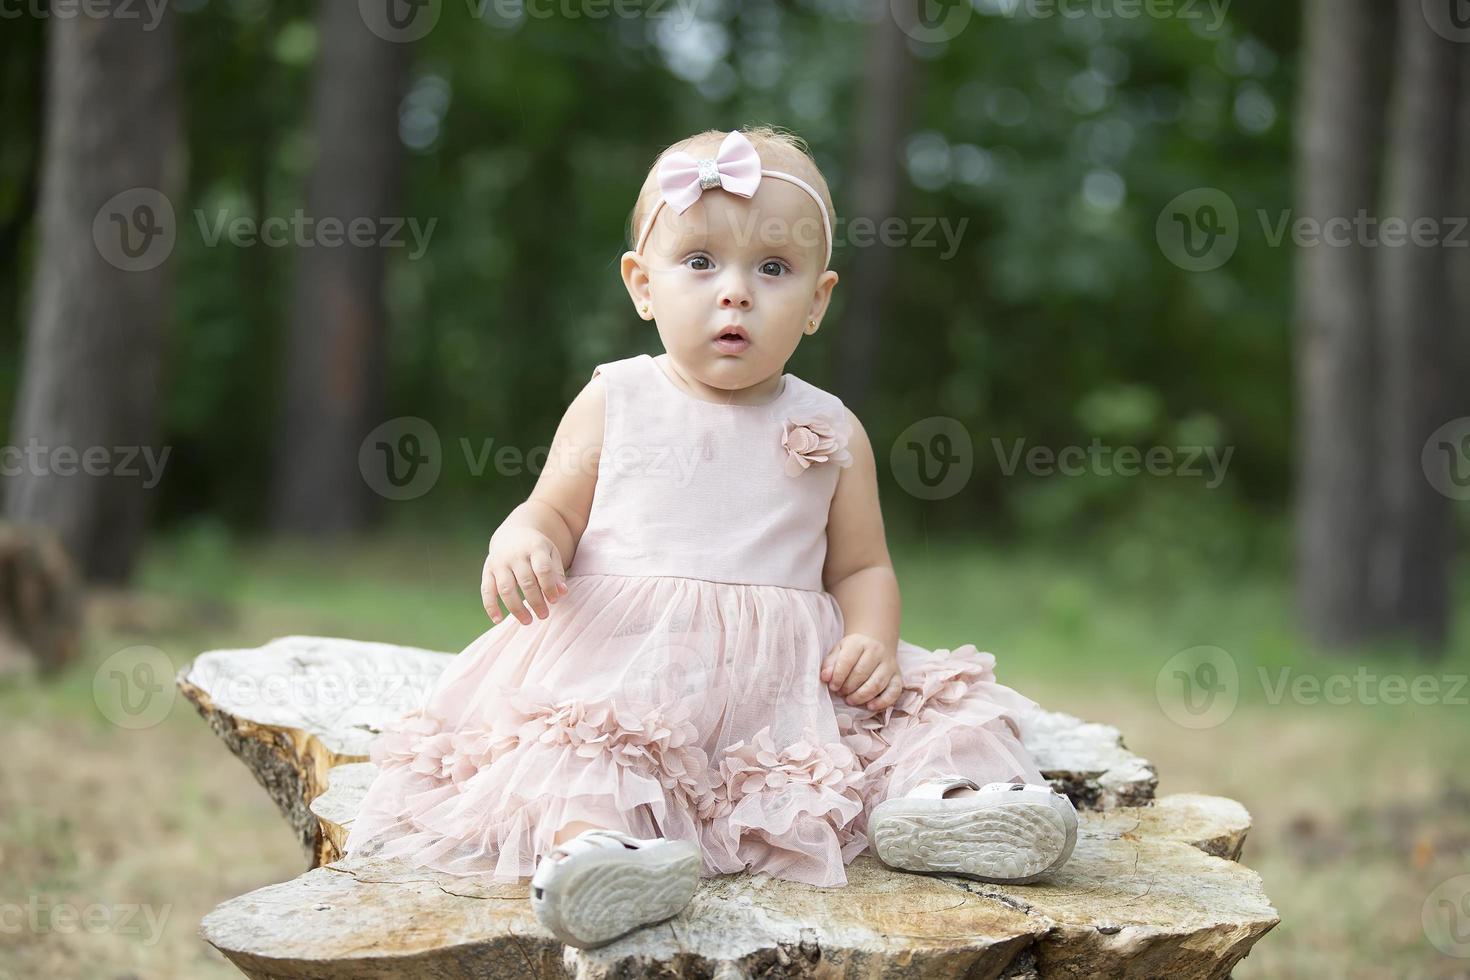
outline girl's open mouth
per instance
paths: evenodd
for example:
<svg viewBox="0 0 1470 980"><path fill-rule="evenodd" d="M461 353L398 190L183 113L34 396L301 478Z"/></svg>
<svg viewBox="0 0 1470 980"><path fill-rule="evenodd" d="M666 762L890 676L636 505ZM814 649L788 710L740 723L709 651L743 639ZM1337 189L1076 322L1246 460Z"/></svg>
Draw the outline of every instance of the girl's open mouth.
<svg viewBox="0 0 1470 980"><path fill-rule="evenodd" d="M725 353L741 353L751 345L743 330L737 327L731 327L723 330L714 340L714 345L721 351Z"/></svg>

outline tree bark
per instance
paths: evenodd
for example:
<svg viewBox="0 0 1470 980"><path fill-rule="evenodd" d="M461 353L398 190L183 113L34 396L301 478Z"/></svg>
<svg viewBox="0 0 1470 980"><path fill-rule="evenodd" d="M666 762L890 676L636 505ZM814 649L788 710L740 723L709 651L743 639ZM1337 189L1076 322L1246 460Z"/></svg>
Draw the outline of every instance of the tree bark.
<svg viewBox="0 0 1470 980"><path fill-rule="evenodd" d="M1455 304L1445 237L1455 206L1460 46L1438 35L1425 21L1419 0L1400 0L1398 60L1387 153L1387 204L1384 218L1402 218L1411 230L1417 220L1431 221L1438 234L1430 244L1407 243L1378 249L1380 288L1379 310L1382 375L1381 426L1384 519L1372 577L1375 610L1387 632L1405 632L1426 650L1442 650L1449 624L1452 514L1449 500L1426 479L1422 456L1426 440L1452 417L1450 393L1458 349L1454 334Z"/></svg>
<svg viewBox="0 0 1470 980"><path fill-rule="evenodd" d="M276 530L317 535L360 529L371 521L377 500L357 467L361 440L381 421L385 402L386 312L382 289L386 264L385 248L378 245L356 246L345 240L337 246L312 245L298 248L283 411L277 430L271 520ZM366 27L355 4L322 0L317 20L321 47L314 86L313 123L317 156L308 185L306 211L311 220L368 218L381 230L396 206L400 155L397 118L405 60L404 44L381 39Z"/></svg>
<svg viewBox="0 0 1470 980"><path fill-rule="evenodd" d="M1457 347L1454 379L1451 384L1451 413L1458 418L1470 417L1470 246L1449 249L1450 276L1455 306L1452 338ZM1458 179L1456 188L1457 202L1452 214L1463 217L1470 216L1470 44L1460 44L1459 49L1459 112L1456 168ZM1463 240L1470 239L1470 227L1459 236ZM1470 453L1464 461L1470 465ZM1455 535L1458 541L1464 535Z"/></svg>
<svg viewBox="0 0 1470 980"><path fill-rule="evenodd" d="M49 19L48 78L38 252L21 378L10 443L27 455L6 486L6 518L53 529L83 576L98 582L125 582L140 550L152 504L149 491L161 472L149 473L139 449L145 447L166 465L163 449L155 445L165 326L171 295L170 259L176 228L172 207L180 181L180 126L172 13L166 11L155 21L135 7L131 18L118 11Z"/></svg>
<svg viewBox="0 0 1470 980"><path fill-rule="evenodd" d="M1309 638L1322 646L1351 646L1371 634L1369 570L1377 508L1373 430L1375 394L1373 329L1374 281L1373 251L1357 240L1347 247L1303 248L1297 253L1296 336L1297 578L1301 618ZM1382 143L1386 80L1383 53L1392 22L1377 0L1309 0L1305 5L1303 76L1297 128L1296 194L1300 215L1323 221L1376 213L1377 149Z"/></svg>
<svg viewBox="0 0 1470 980"><path fill-rule="evenodd" d="M871 27L857 119L858 142L854 150L851 186L852 218L879 223L895 214L903 175L901 167L902 141L907 128L916 68L906 35L886 8ZM838 346L837 390L847 404L860 415L871 395L884 313L892 274L893 250L878 243L854 250L842 325L843 343Z"/></svg>

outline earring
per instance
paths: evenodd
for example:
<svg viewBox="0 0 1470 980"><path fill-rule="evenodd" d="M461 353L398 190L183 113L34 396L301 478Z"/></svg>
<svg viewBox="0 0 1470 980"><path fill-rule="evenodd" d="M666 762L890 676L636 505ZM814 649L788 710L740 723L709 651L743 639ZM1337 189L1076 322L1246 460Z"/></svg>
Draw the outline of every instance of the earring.
<svg viewBox="0 0 1470 980"><path fill-rule="evenodd" d="M639 308L642 315L646 317L650 311L650 307L648 303L642 303Z"/></svg>
<svg viewBox="0 0 1470 980"><path fill-rule="evenodd" d="M815 332L817 325L814 319L809 318L807 324L808 328L807 333L809 334Z"/></svg>

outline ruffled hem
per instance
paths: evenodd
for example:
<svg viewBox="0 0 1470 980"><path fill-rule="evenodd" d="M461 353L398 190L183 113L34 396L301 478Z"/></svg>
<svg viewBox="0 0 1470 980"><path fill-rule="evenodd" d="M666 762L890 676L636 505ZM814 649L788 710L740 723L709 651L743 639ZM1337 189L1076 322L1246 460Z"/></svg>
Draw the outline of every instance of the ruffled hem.
<svg viewBox="0 0 1470 980"><path fill-rule="evenodd" d="M349 832L348 853L399 860L457 875L490 875L499 881L529 877L559 829L574 820L620 829L640 837L663 836L698 843L706 876L750 870L820 886L845 885L845 865L868 846L860 830L864 776L858 757L839 741L825 742L809 727L801 739L777 749L768 725L751 738L729 745L717 769L710 769L688 716L677 709L639 712L609 699L591 703L578 699L551 701L542 690L508 697L515 710L515 730L445 729L441 721L415 711L396 720L370 745L370 757L380 770Z"/></svg>
<svg viewBox="0 0 1470 980"><path fill-rule="evenodd" d="M620 829L641 837L660 835L698 840L694 816L710 781L706 753L697 746L697 729L682 706L640 706L613 700L556 699L542 688L527 688L505 697L503 721L488 729L446 730L443 721L418 711L396 720L370 745L369 756L380 768L351 828L346 851L402 860L455 875L490 875L501 881L529 876L559 829L574 820Z"/></svg>
<svg viewBox="0 0 1470 980"><path fill-rule="evenodd" d="M1020 741L1019 722L1039 705L994 680L994 657L969 645L931 652L900 640L897 652L906 685L894 707L875 713L851 706L819 684L819 656L840 635L841 623L830 595L665 578L648 580L592 577L575 603L536 630L508 621L487 632L446 669L423 708L393 721L368 748L379 769L348 834L347 853L391 858L456 875L487 875L506 881L529 877L561 828L574 821L622 830L635 836L690 840L701 848L705 876L750 870L823 887L846 884L845 865L868 847L866 815L874 805L936 772L958 771L979 781L1043 780Z"/></svg>
<svg viewBox="0 0 1470 980"><path fill-rule="evenodd" d="M865 777L856 754L839 742L824 743L816 731L807 728L803 738L777 750L768 725L747 741L743 740L728 747L720 764L717 785L700 806L701 842L706 864L715 874L754 870L818 886L837 886L846 884L845 865L868 846L867 836L857 829L863 809L862 788Z"/></svg>

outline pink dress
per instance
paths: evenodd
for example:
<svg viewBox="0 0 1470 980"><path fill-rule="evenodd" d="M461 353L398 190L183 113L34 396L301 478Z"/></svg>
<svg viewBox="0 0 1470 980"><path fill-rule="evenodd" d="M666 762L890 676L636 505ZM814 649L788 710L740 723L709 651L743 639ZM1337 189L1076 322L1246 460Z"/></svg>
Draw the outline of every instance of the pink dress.
<svg viewBox="0 0 1470 980"><path fill-rule="evenodd" d="M658 361L645 354L598 365L606 387L604 440L589 523L568 570L569 593L527 626L507 616L452 659L420 709L394 721L371 743L370 756L380 769L350 830L347 853L399 859L456 875L488 875L499 881L529 877L558 829L574 819L647 837L683 838L701 846L704 876L747 870L820 886L845 885L845 865L867 848L866 819L871 807L929 775L955 771L979 781L1044 782L1016 727L1038 704L994 679L995 657L969 644L931 651L900 640L897 651L905 687L897 704L878 713L849 705L820 681L821 661L844 635L842 611L822 582L828 515L849 431L839 398L788 373L776 398L759 406L705 402L679 388Z"/></svg>

